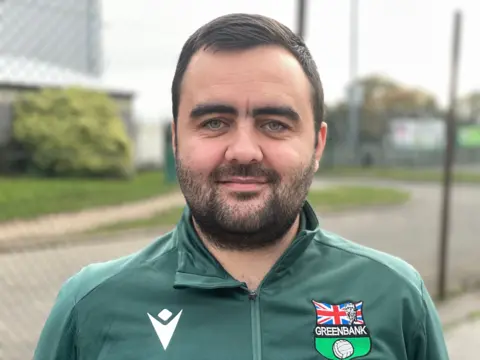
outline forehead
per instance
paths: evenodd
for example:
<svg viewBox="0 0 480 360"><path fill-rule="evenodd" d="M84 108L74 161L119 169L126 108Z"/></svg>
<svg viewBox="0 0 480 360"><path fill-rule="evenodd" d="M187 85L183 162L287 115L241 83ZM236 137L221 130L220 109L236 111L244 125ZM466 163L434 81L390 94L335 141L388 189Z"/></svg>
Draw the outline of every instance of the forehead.
<svg viewBox="0 0 480 360"><path fill-rule="evenodd" d="M222 51L214 52L201 50L193 56L185 74L182 86L181 104L193 106L199 103L211 101L224 102L237 107L271 104L287 105L299 108L306 105L310 106L311 86L301 66L294 56L285 49L275 46L266 46L240 51Z"/></svg>

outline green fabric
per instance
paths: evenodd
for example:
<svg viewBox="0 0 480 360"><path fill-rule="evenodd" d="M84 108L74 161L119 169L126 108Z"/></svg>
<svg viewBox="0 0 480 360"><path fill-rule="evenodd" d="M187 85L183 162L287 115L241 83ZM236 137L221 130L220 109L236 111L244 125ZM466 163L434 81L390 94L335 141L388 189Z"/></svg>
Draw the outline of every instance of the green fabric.
<svg viewBox="0 0 480 360"><path fill-rule="evenodd" d="M176 228L137 253L110 262L88 265L64 284L43 330L33 360L97 360L157 359L179 360L312 359L443 360L448 359L440 323L432 301L417 271L400 259L359 245L320 228L314 210L306 202L301 219L302 225L295 240L265 278L255 294L251 294L244 284L232 278L205 248L193 229L187 207ZM343 324L317 323L317 309L315 304L333 309L335 323L343 319ZM165 337L165 324L178 321L169 343ZM354 307L355 321L349 324L343 304ZM166 323L161 319L170 316Z"/></svg>

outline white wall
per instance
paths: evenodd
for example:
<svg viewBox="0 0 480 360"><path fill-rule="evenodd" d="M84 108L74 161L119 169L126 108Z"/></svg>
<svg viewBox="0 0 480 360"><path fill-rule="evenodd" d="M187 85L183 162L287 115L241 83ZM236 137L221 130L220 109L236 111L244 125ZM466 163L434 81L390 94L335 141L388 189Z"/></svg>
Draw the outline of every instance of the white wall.
<svg viewBox="0 0 480 360"><path fill-rule="evenodd" d="M165 157L164 154L165 140L163 132L164 124L149 122L136 122L135 161L136 167L151 166L159 167L163 166Z"/></svg>

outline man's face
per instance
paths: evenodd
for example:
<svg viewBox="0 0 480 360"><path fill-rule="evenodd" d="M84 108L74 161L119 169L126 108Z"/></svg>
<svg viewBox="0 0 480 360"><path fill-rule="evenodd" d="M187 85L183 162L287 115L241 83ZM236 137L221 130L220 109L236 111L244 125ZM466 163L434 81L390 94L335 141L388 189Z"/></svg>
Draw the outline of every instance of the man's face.
<svg viewBox="0 0 480 360"><path fill-rule="evenodd" d="M250 50L234 52L216 52L200 51L192 58L183 80L177 125L173 128L178 180L195 221L203 232L216 246L239 250L250 250L271 245L285 234L295 221L306 197L324 148L326 133L326 124L318 134L314 134L314 121L311 98L311 86L299 63L291 54L279 47L259 47ZM316 136L319 142L315 148Z"/></svg>

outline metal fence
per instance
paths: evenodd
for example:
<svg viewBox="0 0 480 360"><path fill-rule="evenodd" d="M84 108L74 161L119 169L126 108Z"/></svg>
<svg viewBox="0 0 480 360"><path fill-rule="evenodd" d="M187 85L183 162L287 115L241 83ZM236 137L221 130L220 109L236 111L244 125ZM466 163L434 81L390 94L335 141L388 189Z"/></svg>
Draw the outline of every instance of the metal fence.
<svg viewBox="0 0 480 360"><path fill-rule="evenodd" d="M286 2L285 9L277 2L237 1L205 1L190 13L186 9L199 2L179 1L171 6L178 7L176 14L163 2L138 2L122 0L104 1L124 9L122 21L104 20L101 0L0 0L0 152L5 150L1 145L7 141L13 115L10 107L16 93L28 89L38 89L46 87L80 85L117 94L117 99L135 145L138 166L161 167L164 161L164 119L169 117L168 87L173 75L172 68L182 42L172 43L175 32L180 33L182 41L200 23L223 13L240 11L264 13L285 21L296 18L292 12L294 1ZM31 358L41 329L62 283L87 264L112 259L138 250L154 238L155 233L146 231L127 236L117 235L107 240L98 237L94 242L63 242L41 247L42 233L33 233L25 238L0 242L0 360L23 360ZM400 184L412 193L412 200L404 207L384 211L370 210L323 218L324 226L354 240L404 258L418 268L431 288L435 288L438 217L440 201L439 184L427 185ZM479 200L478 188L464 187L455 190L453 203L454 223L452 229L452 257L450 261L449 283L456 290L478 279L478 235L480 231L478 218ZM443 160L443 150L398 150L386 139L376 143L365 141L360 144L361 159L370 155L374 167L440 167ZM327 146L324 162L325 167L352 166L351 154L345 144ZM157 12L164 21L175 17L178 26L156 34L152 24L158 22L154 19L143 24L137 15ZM479 149L459 149L456 162L468 169L480 166ZM114 29L125 37L115 58L107 51L114 45L103 41L104 33ZM53 215L48 219L60 235L65 229L65 240L74 236L68 233L70 217ZM312 44L319 62L328 55L307 27L306 36ZM316 3L309 6L310 18L320 19L315 24L329 21ZM158 68L143 69L138 60L154 52ZM163 103L147 116L141 114L145 98L150 99L149 104ZM132 88L135 79L146 80L147 85L131 94L121 88ZM118 65L117 79L110 85L109 63L115 60ZM0 235L14 226L26 226L23 221L0 225ZM398 44L399 52L409 52L408 43ZM147 123L134 124L135 119L154 119ZM337 79L326 81L326 92ZM154 40L162 38L161 52ZM346 9L339 5L335 10L342 14ZM128 19L129 7L136 12ZM182 25L193 23L187 30ZM331 43L339 42L336 38L331 38ZM203 11L200 21L196 17ZM20 246L24 241L29 247Z"/></svg>

